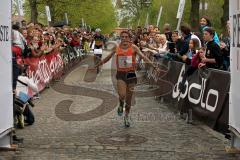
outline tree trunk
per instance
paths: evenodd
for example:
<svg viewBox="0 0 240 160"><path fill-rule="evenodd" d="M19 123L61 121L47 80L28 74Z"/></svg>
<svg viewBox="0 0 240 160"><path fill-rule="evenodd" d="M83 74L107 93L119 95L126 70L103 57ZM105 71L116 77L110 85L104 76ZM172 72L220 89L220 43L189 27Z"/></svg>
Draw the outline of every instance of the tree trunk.
<svg viewBox="0 0 240 160"><path fill-rule="evenodd" d="M221 23L224 28L226 25L226 23L229 19L229 0L224 0L224 3L222 7L223 9L223 16L221 18Z"/></svg>
<svg viewBox="0 0 240 160"><path fill-rule="evenodd" d="M38 18L37 3L37 0L29 0L30 7L31 21L31 22L35 24L39 21L37 20Z"/></svg>
<svg viewBox="0 0 240 160"><path fill-rule="evenodd" d="M193 31L197 31L199 27L199 10L200 0L191 0L191 4L190 19L190 23Z"/></svg>

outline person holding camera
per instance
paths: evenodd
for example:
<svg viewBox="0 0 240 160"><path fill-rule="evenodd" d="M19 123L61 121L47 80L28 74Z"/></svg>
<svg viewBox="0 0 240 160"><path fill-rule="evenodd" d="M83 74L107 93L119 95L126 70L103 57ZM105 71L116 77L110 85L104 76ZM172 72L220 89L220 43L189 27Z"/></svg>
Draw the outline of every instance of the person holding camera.
<svg viewBox="0 0 240 160"><path fill-rule="evenodd" d="M33 82L33 80L28 77L27 74L28 67L29 66L25 65L20 69L20 75L18 76L16 90L16 96L15 103L18 107L16 108L16 112L18 112L16 115L16 123L17 127L22 128L24 128L25 121L28 125L32 125L34 122L34 115L31 109L34 105L33 106L32 100L28 93L30 88L33 92L38 93L38 89L37 85Z"/></svg>

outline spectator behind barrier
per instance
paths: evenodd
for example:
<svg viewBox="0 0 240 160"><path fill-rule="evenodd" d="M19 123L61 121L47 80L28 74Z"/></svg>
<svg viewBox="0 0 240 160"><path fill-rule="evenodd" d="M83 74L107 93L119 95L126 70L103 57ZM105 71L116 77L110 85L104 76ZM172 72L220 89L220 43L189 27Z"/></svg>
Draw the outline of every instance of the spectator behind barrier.
<svg viewBox="0 0 240 160"><path fill-rule="evenodd" d="M168 48L170 53L178 53L181 49L183 45L183 41L179 36L179 35L178 31L174 31L172 34L172 42L173 40L172 44L171 42L168 43L173 45L169 45Z"/></svg>
<svg viewBox="0 0 240 160"><path fill-rule="evenodd" d="M204 66L211 68L228 70L229 66L229 51L228 47L229 41L229 36L224 37L221 42L221 50L219 53L219 47L217 47L210 41L204 38L205 44L202 39L201 33L195 32L191 34L191 28L187 25L182 25L180 28L182 35L182 37L179 36L177 31L172 32L171 40L172 38L172 43L168 41L167 46L167 53L164 54L163 58L178 61L185 62L189 65L193 65L197 69L196 64L200 68ZM161 33L157 32L157 28L152 25L148 25L150 27L141 29L140 25L135 31L131 30L132 35L134 38L132 41L140 47L144 54L149 55L151 52L155 54L159 51L161 52L160 42L158 38ZM196 54L199 58L199 56L196 51L196 49L202 47L202 46L207 47L206 54L201 54L201 62L193 63L194 59ZM210 31L207 29L211 27L211 23L208 18L202 17L201 22L200 20L201 26L201 31L205 33L203 29ZM164 35L166 32L167 36L170 29L170 25L165 23L164 30ZM192 51L192 47L189 51L189 43L191 39L191 45L196 46ZM222 67L222 61L224 55L224 67ZM216 32L214 30L214 36L216 36ZM222 50L223 56L221 53Z"/></svg>
<svg viewBox="0 0 240 160"><path fill-rule="evenodd" d="M183 44L179 52L180 59L182 59L182 56L187 54L187 53L189 49L189 41L191 40L191 36L192 36L190 27L187 25L182 25L180 28L183 38L184 42L183 40Z"/></svg>
<svg viewBox="0 0 240 160"><path fill-rule="evenodd" d="M160 33L160 31L159 27L155 26L154 29L155 34L156 33Z"/></svg>
<svg viewBox="0 0 240 160"><path fill-rule="evenodd" d="M196 50L196 54L193 55L190 64L191 62L191 64L187 70L184 74L182 80L179 84L179 89L181 93L185 93L186 87L185 83L187 79L187 77L188 77L194 73L198 68L198 67L201 62L201 61L204 57L205 48L201 48L198 50ZM193 42L193 40L190 40L190 48L193 48L194 43L198 43L198 41Z"/></svg>
<svg viewBox="0 0 240 160"><path fill-rule="evenodd" d="M172 42L172 33L171 29L170 24L166 23L164 25L164 33L166 37L167 41Z"/></svg>
<svg viewBox="0 0 240 160"><path fill-rule="evenodd" d="M142 34L142 30L141 26L138 26L135 32L136 36L135 34L135 37L134 41L133 41L135 45L138 45L140 42Z"/></svg>
<svg viewBox="0 0 240 160"><path fill-rule="evenodd" d="M228 20L226 24L226 31L222 37L221 39L220 46L223 56L223 70L224 70L228 71L230 66L230 39L231 41L230 34L230 21Z"/></svg>
<svg viewBox="0 0 240 160"><path fill-rule="evenodd" d="M40 51L42 44L43 43L40 43L39 37L36 36L35 35L29 45L31 49L32 53L32 56L35 57L40 57L43 53L41 49Z"/></svg>
<svg viewBox="0 0 240 160"><path fill-rule="evenodd" d="M158 53L156 54L160 54L162 55L166 53L167 51L167 43L166 36L164 34L160 34L158 32L155 36L155 46L154 44L152 49L156 51Z"/></svg>
<svg viewBox="0 0 240 160"><path fill-rule="evenodd" d="M148 47L150 49L154 51L153 53L156 53L154 54L159 53L160 53L160 50L164 47L163 44L162 44L164 40L163 39L164 39L161 34L157 33L156 32L154 39L154 43L153 44L149 44ZM161 42L162 39L162 43ZM166 39L165 40L166 42Z"/></svg>
<svg viewBox="0 0 240 160"><path fill-rule="evenodd" d="M153 25L149 25L148 30L149 34L150 33L154 32L154 26Z"/></svg>
<svg viewBox="0 0 240 160"><path fill-rule="evenodd" d="M191 39L190 38L189 45L189 49L188 53L182 56L182 61L189 65L191 64L192 57L196 54L196 50L200 48L200 45L198 39L193 39L195 38Z"/></svg>
<svg viewBox="0 0 240 160"><path fill-rule="evenodd" d="M42 50L43 54L47 54L53 51L54 47L53 49L53 44L51 42L50 38L50 34L46 31L44 31L43 34L43 42L41 48L41 52Z"/></svg>
<svg viewBox="0 0 240 160"><path fill-rule="evenodd" d="M196 34L198 33L192 33L191 38L192 39L196 39L198 41L199 47L200 49L202 47L202 43L200 39L199 35Z"/></svg>
<svg viewBox="0 0 240 160"><path fill-rule="evenodd" d="M28 37L28 33L27 29L21 29L21 33L25 39L28 45L30 43L30 39L29 38L31 37Z"/></svg>
<svg viewBox="0 0 240 160"><path fill-rule="evenodd" d="M208 18L209 17L203 16L200 20L200 31L202 34L202 36L204 36L203 33L204 35L204 30L207 28L212 27L211 22ZM216 32L214 34L214 38L213 38L215 43L217 43L220 47L220 43L219 38Z"/></svg>
<svg viewBox="0 0 240 160"><path fill-rule="evenodd" d="M167 43L166 36L163 34L156 33L155 36L154 40L154 44L147 45L147 48L151 49L149 50L153 55L154 53L154 57L158 59L158 58L163 57L164 57L165 53L166 55L167 49Z"/></svg>
<svg viewBox="0 0 240 160"><path fill-rule="evenodd" d="M154 41L156 33L154 32L149 32L149 43L147 44L152 45L156 44L155 43L155 39Z"/></svg>
<svg viewBox="0 0 240 160"><path fill-rule="evenodd" d="M141 49L146 48L148 45L150 41L150 38L148 32L147 32L143 33L143 35L141 37L139 45Z"/></svg>
<svg viewBox="0 0 240 160"><path fill-rule="evenodd" d="M79 37L77 32L76 31L72 33L72 39L70 43L70 46L75 47L79 47L80 45L80 37Z"/></svg>
<svg viewBox="0 0 240 160"><path fill-rule="evenodd" d="M200 64L199 68L206 66L207 68L211 68L220 69L222 68L223 61L223 57L221 53L221 50L218 44L214 42L214 38L213 40L215 34L215 30L214 29L209 27L204 30L203 38L206 43L207 41L207 46L205 56L202 60L201 62L205 64Z"/></svg>

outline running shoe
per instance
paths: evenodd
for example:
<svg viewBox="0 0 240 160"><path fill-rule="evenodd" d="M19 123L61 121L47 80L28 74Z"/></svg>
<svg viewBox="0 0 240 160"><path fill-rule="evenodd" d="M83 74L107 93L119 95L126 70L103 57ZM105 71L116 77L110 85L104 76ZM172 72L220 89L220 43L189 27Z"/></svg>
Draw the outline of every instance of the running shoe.
<svg viewBox="0 0 240 160"><path fill-rule="evenodd" d="M123 106L119 105L118 110L117 109L118 116L122 116L123 114Z"/></svg>
<svg viewBox="0 0 240 160"><path fill-rule="evenodd" d="M124 116L124 124L126 128L130 127L129 117L128 116Z"/></svg>
<svg viewBox="0 0 240 160"><path fill-rule="evenodd" d="M122 116L123 114L123 110L124 102L122 103L121 101L118 107L118 111L116 112L118 112L118 116Z"/></svg>

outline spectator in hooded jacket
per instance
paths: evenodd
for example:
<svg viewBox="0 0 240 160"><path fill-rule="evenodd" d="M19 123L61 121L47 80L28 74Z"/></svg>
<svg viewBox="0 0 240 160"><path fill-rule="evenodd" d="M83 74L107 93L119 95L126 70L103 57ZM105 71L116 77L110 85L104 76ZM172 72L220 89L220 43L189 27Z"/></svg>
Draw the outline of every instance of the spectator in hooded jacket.
<svg viewBox="0 0 240 160"><path fill-rule="evenodd" d="M200 20L200 30L203 36L203 33L206 28L212 27L211 22L206 16L203 16ZM213 37L214 42L218 44L220 47L220 43L219 38L216 32L214 34L214 39Z"/></svg>

